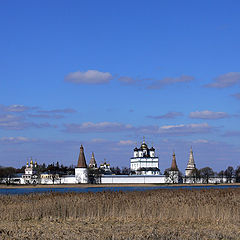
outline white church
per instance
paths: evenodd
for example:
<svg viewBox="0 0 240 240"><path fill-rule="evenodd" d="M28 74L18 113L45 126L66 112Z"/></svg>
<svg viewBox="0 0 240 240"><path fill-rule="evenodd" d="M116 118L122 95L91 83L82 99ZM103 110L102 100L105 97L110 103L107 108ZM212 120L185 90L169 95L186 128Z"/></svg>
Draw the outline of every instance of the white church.
<svg viewBox="0 0 240 240"><path fill-rule="evenodd" d="M150 150L144 140L139 149L137 146L134 150L134 156L131 158L130 163L131 174L144 175L158 175L160 174L159 165L159 160L157 156L155 154L155 149L152 147L151 146Z"/></svg>

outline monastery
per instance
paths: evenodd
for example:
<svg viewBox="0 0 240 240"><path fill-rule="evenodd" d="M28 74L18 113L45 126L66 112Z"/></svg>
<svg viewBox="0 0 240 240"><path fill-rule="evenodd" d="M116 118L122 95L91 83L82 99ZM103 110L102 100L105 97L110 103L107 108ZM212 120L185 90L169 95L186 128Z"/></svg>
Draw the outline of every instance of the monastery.
<svg viewBox="0 0 240 240"><path fill-rule="evenodd" d="M202 183L204 179L199 179L196 175L197 171L192 148L191 146L189 159L185 171L185 176L181 176L177 165L175 152L173 151L171 167L162 175L159 166L159 158L156 156L154 147L149 148L144 140L139 148L135 147L133 151L133 156L130 160L130 175L114 175L111 171L110 164L105 162L98 167L93 152L92 154L90 162L88 166L87 165L83 147L81 144L77 165L75 168L75 175L67 175L59 176L58 174L44 173L37 175L36 170L37 166L37 162L33 163L32 158L29 165L28 161L24 173L20 178L15 178L14 182L21 184L82 184L89 183L89 172L93 172L99 169L101 174L93 175L95 183L105 184L132 183L142 183L140 184L149 183ZM226 182L227 178L221 178L212 177L208 179L208 183L215 183Z"/></svg>

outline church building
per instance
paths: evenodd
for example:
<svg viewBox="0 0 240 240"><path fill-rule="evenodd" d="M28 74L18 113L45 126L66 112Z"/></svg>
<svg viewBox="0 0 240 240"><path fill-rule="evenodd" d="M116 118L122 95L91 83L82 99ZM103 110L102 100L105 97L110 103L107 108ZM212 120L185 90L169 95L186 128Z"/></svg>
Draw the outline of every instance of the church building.
<svg viewBox="0 0 240 240"><path fill-rule="evenodd" d="M130 163L131 174L134 175L134 174L139 175L158 175L160 174L159 165L159 160L157 156L155 154L155 149L152 147L151 146L150 150L144 140L139 148L136 147L134 150L134 156L131 158Z"/></svg>

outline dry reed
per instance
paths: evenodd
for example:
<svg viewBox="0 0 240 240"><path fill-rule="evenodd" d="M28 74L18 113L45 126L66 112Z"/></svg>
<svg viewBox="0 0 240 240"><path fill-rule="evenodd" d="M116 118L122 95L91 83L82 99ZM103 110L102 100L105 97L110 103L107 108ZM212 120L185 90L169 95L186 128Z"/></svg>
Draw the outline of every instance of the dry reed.
<svg viewBox="0 0 240 240"><path fill-rule="evenodd" d="M198 223L207 225L214 224L223 226L232 225L240 227L240 189L220 189L198 190L162 190L156 190L141 192L114 192L82 193L49 193L22 195L0 195L0 221L7 223L21 222L25 221L32 222L50 221L70 222L104 223L114 222L129 223L133 222L138 223L151 223L159 230L159 224L168 223L170 227L178 222L180 229L182 224L187 226L190 223ZM232 239L237 239L238 233L234 233ZM176 236L172 239L181 239ZM165 239L171 239L166 237Z"/></svg>

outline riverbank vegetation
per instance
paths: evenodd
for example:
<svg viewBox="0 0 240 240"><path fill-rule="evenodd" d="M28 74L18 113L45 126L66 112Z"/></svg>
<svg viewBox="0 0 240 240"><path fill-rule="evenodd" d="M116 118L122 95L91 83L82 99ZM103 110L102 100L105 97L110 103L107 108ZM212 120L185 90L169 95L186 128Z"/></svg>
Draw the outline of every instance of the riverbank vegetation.
<svg viewBox="0 0 240 240"><path fill-rule="evenodd" d="M141 192L119 192L77 193L50 193L23 195L0 195L0 239L53 239L96 239L240 239L240 189L230 189L188 190L164 190L164 189Z"/></svg>

